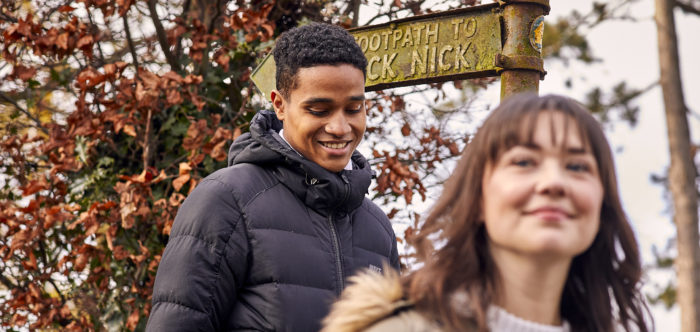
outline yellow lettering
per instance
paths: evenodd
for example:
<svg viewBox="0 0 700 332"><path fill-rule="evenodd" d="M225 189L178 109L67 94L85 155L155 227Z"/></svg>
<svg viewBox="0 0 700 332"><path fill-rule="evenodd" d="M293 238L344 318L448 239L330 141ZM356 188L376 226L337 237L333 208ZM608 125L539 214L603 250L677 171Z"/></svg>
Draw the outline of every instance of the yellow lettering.
<svg viewBox="0 0 700 332"><path fill-rule="evenodd" d="M385 79L388 73L391 79L396 78L397 74L391 69L391 65L398 53L394 52L396 53L392 53L390 57L388 58L386 54L383 55L382 70L382 79Z"/></svg>
<svg viewBox="0 0 700 332"><path fill-rule="evenodd" d="M414 28L416 31L416 44L420 44L421 36L421 34L422 30L426 27L423 25L419 25L418 27Z"/></svg>
<svg viewBox="0 0 700 332"><path fill-rule="evenodd" d="M377 51L381 45L381 38L378 34L374 33L376 34L372 34L369 40L369 50L372 51ZM376 44L375 42L376 40Z"/></svg>
<svg viewBox="0 0 700 332"><path fill-rule="evenodd" d="M450 45L445 45L440 51L438 59L438 63L440 71L449 71L452 65L448 63L447 64L444 62L445 58L445 54L452 51L453 47Z"/></svg>
<svg viewBox="0 0 700 332"><path fill-rule="evenodd" d="M436 72L436 57L437 51L436 47L431 47L433 48L428 49L428 46L426 46L426 57L429 57L429 66L428 71L431 72Z"/></svg>
<svg viewBox="0 0 700 332"><path fill-rule="evenodd" d="M419 51L413 50L412 52L411 69L411 73L407 76L409 77L414 76L416 73L416 67L418 66L421 72L424 73L426 72L425 63L418 52Z"/></svg>
<svg viewBox="0 0 700 332"><path fill-rule="evenodd" d="M477 21L476 19L472 17L473 18L469 18L465 25L465 38L469 38L475 35L477 31Z"/></svg>
<svg viewBox="0 0 700 332"><path fill-rule="evenodd" d="M411 31L412 31L411 27L408 27L406 30L402 43L402 47L406 47L409 43L411 47L412 46L414 45L412 36Z"/></svg>
<svg viewBox="0 0 700 332"><path fill-rule="evenodd" d="M378 74L374 74L372 68L373 70L373 64L380 62L382 60L379 58L380 57L375 55L369 60L368 65L367 75L370 80L376 80L381 76Z"/></svg>
<svg viewBox="0 0 700 332"><path fill-rule="evenodd" d="M396 49L397 45L397 43L401 38L403 34L403 31L400 29L398 29L393 31L393 49Z"/></svg>
<svg viewBox="0 0 700 332"><path fill-rule="evenodd" d="M470 66L468 62L464 56L467 50L470 47L471 43L470 41L463 49L461 44L457 46L455 57L455 70L459 70L464 64L464 68L470 68Z"/></svg>
<svg viewBox="0 0 700 332"><path fill-rule="evenodd" d="M437 23L433 23L435 24L427 24L426 27L426 39L425 43L427 44L430 43L430 38L434 36L434 43L437 43L438 41L439 24ZM429 29L432 26L434 26L434 30Z"/></svg>
<svg viewBox="0 0 700 332"><path fill-rule="evenodd" d="M384 38L384 43L383 41L384 46L384 50L387 50L388 44L389 44L388 39L388 38L391 33L391 31L385 31L381 33Z"/></svg>
<svg viewBox="0 0 700 332"><path fill-rule="evenodd" d="M363 53L367 52L368 48L368 40L367 36L361 36L357 41L362 50Z"/></svg>
<svg viewBox="0 0 700 332"><path fill-rule="evenodd" d="M464 19L453 19L451 22L454 28L454 33L453 37L454 39L458 39L459 37L459 26L463 23Z"/></svg>

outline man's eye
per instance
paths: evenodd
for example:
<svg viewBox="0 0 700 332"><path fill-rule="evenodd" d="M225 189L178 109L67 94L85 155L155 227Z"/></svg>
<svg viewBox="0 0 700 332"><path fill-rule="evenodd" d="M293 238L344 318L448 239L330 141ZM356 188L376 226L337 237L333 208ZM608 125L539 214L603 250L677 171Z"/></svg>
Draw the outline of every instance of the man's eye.
<svg viewBox="0 0 700 332"><path fill-rule="evenodd" d="M323 116L328 113L327 112L326 110L321 109L307 108L307 110L311 115L316 116Z"/></svg>
<svg viewBox="0 0 700 332"><path fill-rule="evenodd" d="M362 111L362 107L361 106L359 107L346 109L346 112L352 114L358 113Z"/></svg>

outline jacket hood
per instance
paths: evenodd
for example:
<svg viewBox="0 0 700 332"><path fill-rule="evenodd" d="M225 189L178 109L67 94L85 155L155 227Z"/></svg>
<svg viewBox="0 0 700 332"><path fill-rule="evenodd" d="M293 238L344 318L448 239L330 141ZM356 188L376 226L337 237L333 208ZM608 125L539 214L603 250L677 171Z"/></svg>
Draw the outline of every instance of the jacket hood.
<svg viewBox="0 0 700 332"><path fill-rule="evenodd" d="M252 119L249 132L242 135L233 142L229 150L228 161L229 166L244 163L254 164L264 168L270 168L283 184L295 193L307 206L324 215L334 215L343 216L360 206L368 189L373 173L368 162L359 152L355 151L352 156L353 170L344 170L338 173L331 172L298 154L277 134L282 128L282 122L278 120L274 112L267 110L261 110Z"/></svg>

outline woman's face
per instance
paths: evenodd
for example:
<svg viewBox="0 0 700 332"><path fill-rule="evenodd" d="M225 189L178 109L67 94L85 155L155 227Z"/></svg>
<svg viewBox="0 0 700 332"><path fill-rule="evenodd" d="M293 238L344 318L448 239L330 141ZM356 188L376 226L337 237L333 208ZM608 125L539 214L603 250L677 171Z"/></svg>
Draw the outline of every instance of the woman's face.
<svg viewBox="0 0 700 332"><path fill-rule="evenodd" d="M590 149L585 149L585 145L578 133L577 126L573 119L557 111L544 111L537 116L532 144L517 145L503 152L494 164L488 165L483 180L482 211L492 253L503 251L518 255L572 258L586 250L592 243L599 228L601 207L603 199L603 189L596 160Z"/></svg>

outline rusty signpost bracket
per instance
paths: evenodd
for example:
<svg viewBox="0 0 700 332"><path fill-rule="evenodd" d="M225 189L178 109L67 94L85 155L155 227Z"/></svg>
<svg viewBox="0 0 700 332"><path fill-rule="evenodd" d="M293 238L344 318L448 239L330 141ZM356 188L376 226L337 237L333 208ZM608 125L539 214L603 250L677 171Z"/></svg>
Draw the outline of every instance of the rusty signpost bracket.
<svg viewBox="0 0 700 332"><path fill-rule="evenodd" d="M539 57L535 56L508 56L501 54L496 54L495 65L500 68L497 73L501 73L506 70L529 70L536 71L540 73L540 79L544 79L546 72L543 67L543 59Z"/></svg>
<svg viewBox="0 0 700 332"><path fill-rule="evenodd" d="M501 54L496 55L495 62L501 76L501 99L520 92L531 91L537 92L539 87L539 80L543 78L546 73L543 67L543 62L541 52L544 15L548 15L550 7L548 0L498 0L502 10L502 18L504 42Z"/></svg>

